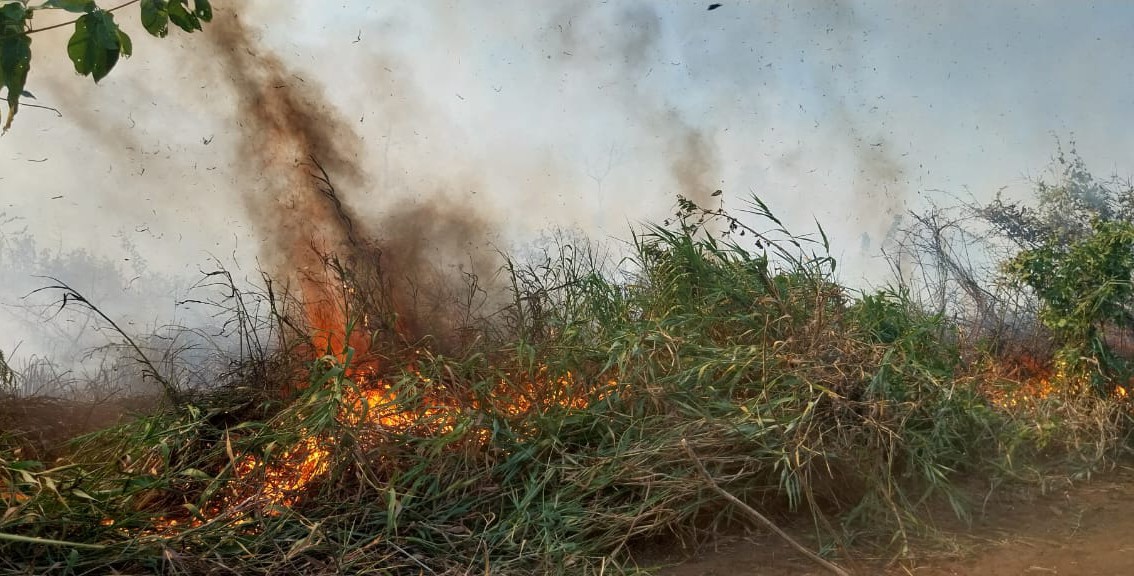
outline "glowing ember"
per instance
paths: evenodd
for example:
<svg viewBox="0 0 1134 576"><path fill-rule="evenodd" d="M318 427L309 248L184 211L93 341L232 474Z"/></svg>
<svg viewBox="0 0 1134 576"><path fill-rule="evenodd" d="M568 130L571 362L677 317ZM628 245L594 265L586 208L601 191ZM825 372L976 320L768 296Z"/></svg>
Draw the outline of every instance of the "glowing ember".
<svg viewBox="0 0 1134 576"><path fill-rule="evenodd" d="M327 276L304 275L300 283L305 300L304 311L312 335L308 347L297 351L313 359L330 355L339 364L349 364L344 381L334 381L340 387L336 421L354 429L353 439L363 451L372 450L395 434L444 436L455 431L459 423L473 412L483 411L519 418L534 411L553 409L584 409L592 398L603 398L617 383L611 380L600 386L582 386L571 372L555 377L547 366L541 366L532 374L516 374L501 378L486 399L473 398L417 372L409 360L401 382L412 389L405 392L412 402L399 397L399 388L379 377L380 369L374 357L368 354L371 335L366 323L352 324L347 312L353 296L349 287ZM215 517L225 510L230 514L250 506L269 514L279 513L279 507L291 507L298 503L307 490L330 472L339 439L318 431L300 430L300 440L283 451L266 457L248 455L236 458L235 481L228 492L212 504L206 516ZM471 442L487 443L491 434L478 430L468 437ZM162 520L164 530L178 525L178 520Z"/></svg>
<svg viewBox="0 0 1134 576"><path fill-rule="evenodd" d="M314 479L326 473L329 467L330 450L324 447L321 439L311 436L305 436L297 444L282 454L274 465L264 469L263 483L259 485L259 495L266 503L290 506L296 501L292 495L304 488ZM250 475L262 467L257 458L247 457L237 465L237 477Z"/></svg>
<svg viewBox="0 0 1134 576"><path fill-rule="evenodd" d="M370 380L362 370L354 370L357 388L347 388L340 406L339 421L359 429L358 440L370 448L385 440L386 435L365 433L383 431L405 433L422 425L421 433L443 435L454 432L462 409L455 400L445 401L437 396L427 396L412 407L401 406L395 389L382 380ZM291 507L298 502L305 489L329 472L335 438L305 434L299 442L267 464L254 457L245 457L237 467L237 477L250 478L259 473L260 482L254 485L255 495L263 504ZM465 409L478 410L489 408L510 416L521 416L533 410L553 407L580 409L588 406L588 396L602 398L608 390L589 390L584 395L570 373L554 379L548 378L548 367L541 367L532 381L518 387L502 380L492 396L492 406L482 406L470 400ZM447 391L443 388L418 374L418 383L439 393ZM487 442L488 435L475 435L476 442ZM233 500L249 497L246 493L229 498ZM611 379L606 385L612 387L617 383Z"/></svg>
<svg viewBox="0 0 1134 576"><path fill-rule="evenodd" d="M1057 360L1049 364L1043 363L1033 357L1014 358L1007 362L992 366L990 375L995 380L1013 382L1012 386L989 389L984 392L993 405L1003 409L1018 408L1061 394L1074 394L1088 390L1090 385L1087 377L1080 374L1074 374L1066 363ZM1134 382L1123 385L1116 385L1110 393L1111 399L1124 400L1129 396L1129 388Z"/></svg>
<svg viewBox="0 0 1134 576"><path fill-rule="evenodd" d="M21 504L31 499L28 495L18 491L14 491L10 492L0 491L0 502L8 503L9 506L13 506L16 504Z"/></svg>

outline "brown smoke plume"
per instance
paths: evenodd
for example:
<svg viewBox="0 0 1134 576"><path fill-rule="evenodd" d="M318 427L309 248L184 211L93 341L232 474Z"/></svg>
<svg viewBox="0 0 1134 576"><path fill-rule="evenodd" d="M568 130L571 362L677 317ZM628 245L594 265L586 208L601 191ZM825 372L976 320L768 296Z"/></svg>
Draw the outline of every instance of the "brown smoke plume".
<svg viewBox="0 0 1134 576"><path fill-rule="evenodd" d="M667 115L666 122L672 132L669 154L670 158L670 172L676 183L680 194L702 206L710 207L712 194L717 186L713 179L719 168L716 151L711 138L702 131L694 128L674 117Z"/></svg>
<svg viewBox="0 0 1134 576"><path fill-rule="evenodd" d="M359 286L372 294L356 295L357 300L392 315L372 329L413 339L428 335L444 337L455 330L464 300L460 295L468 271L483 273L497 267L484 240L490 227L475 211L449 202L420 206L401 204L381 218L362 219L349 202L350 195L371 184L359 161L363 141L315 85L300 80L279 57L264 48L235 14L223 14L209 27L208 38L218 54L224 81L234 90L239 111L240 153L246 164L236 167L254 188L243 192L244 203L263 241L261 254L274 273L298 276L309 319L317 328L331 332L316 343L338 349L342 344L342 295L334 293L340 288L326 273L326 257L332 256L363 283ZM361 351L367 344L352 338L352 346ZM469 267L453 265L464 258Z"/></svg>
<svg viewBox="0 0 1134 576"><path fill-rule="evenodd" d="M311 160L315 159L341 182L351 186L365 185L365 177L352 152L361 149L361 140L332 107L326 105L320 89L299 80L276 55L261 49L249 31L235 15L224 14L210 26L208 37L216 47L226 79L237 95L241 130L240 153L248 163L241 168L253 177L258 189L244 193L245 202L267 242L262 255L273 265L313 265L311 243L316 241L332 251L344 250L352 243L352 215L348 206L337 205L320 192L311 172Z"/></svg>
<svg viewBox="0 0 1134 576"><path fill-rule="evenodd" d="M663 19L658 6L650 3L628 3L599 8L584 2L564 3L546 26L551 40L557 44L561 54L572 54L560 62L563 67L587 72L581 76L596 78L608 85L605 92L620 102L630 119L643 125L648 135L661 144L660 154L666 159L675 192L703 206L710 206L712 193L722 184L714 178L721 170L719 154L714 135L709 128L689 122L664 94L653 92L644 86L644 80L652 74L655 63L663 60ZM603 19L604 11L610 19Z"/></svg>

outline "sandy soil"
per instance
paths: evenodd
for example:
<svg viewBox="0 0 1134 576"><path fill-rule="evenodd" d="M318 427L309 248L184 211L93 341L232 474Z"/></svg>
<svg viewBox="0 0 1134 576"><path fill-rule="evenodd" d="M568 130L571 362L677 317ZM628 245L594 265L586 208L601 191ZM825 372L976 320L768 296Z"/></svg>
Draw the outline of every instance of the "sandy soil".
<svg viewBox="0 0 1134 576"><path fill-rule="evenodd" d="M927 544L921 560L889 565L876 559L836 559L855 575L930 576L974 575L987 576L1111 576L1134 575L1134 469L1124 469L1102 478L1042 495L1010 497L989 505L970 529L957 528L949 537L955 545L951 554ZM649 563L669 565L656 572L660 576L816 576L830 574L807 560L770 534L755 531L725 537L690 557L671 552L654 556ZM804 526L801 530L792 530L802 542L809 542Z"/></svg>

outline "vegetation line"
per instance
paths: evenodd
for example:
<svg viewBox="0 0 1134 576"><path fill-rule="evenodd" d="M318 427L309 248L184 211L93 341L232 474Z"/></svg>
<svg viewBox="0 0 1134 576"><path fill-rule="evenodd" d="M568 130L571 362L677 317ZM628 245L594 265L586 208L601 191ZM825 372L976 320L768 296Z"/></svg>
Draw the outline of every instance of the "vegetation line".
<svg viewBox="0 0 1134 576"><path fill-rule="evenodd" d="M760 222L733 226L728 212L680 199L672 219L636 228L625 258L616 258L583 236L563 231L521 258L502 254L500 283L481 286L473 275L456 278L443 294L392 285L404 262L383 260L379 242L355 227L357 246L342 258L319 252L324 271L306 270L302 293L213 271L185 301L204 306L223 328L177 328L114 339L104 370L90 378L63 376L37 363L0 378L0 490L20 502L0 519L0 574L79 573L213 573L235 565L243 575L358 573L414 576L464 573L482 564L495 576L643 575L629 545L677 533L709 533L737 514L788 542L819 574L879 573L888 560L916 560L914 546L945 537L929 512L947 504L959 521L971 521L978 484L1024 490L1110 468L1129 456L1134 429L1134 348L1107 346L1134 329L1134 205L1120 223L1066 214L1077 198L1130 198L1130 193L1059 196L1046 187L1044 208L998 207L1009 231L991 239L1055 238L1017 248L980 247L1002 267L972 274L984 292L965 291L963 279L934 277L943 257L970 268L961 251L973 243L947 211L917 221L906 249L925 278L865 293L839 284L827 242L787 231L757 197L740 209ZM794 517L813 515L819 538L836 542L844 557L830 557L811 539L794 540L738 498L757 490ZM75 398L123 391L108 417L141 403L153 409L118 422L77 423L93 410L80 402L28 393L56 389ZM60 281L42 275L54 300L45 313L71 305L105 329L126 328L88 310L92 303ZM149 379L159 369L183 403L156 402L161 392ZM486 294L500 286L500 298L450 300L450 294ZM312 163L315 185L330 188L329 179Z"/></svg>
<svg viewBox="0 0 1134 576"><path fill-rule="evenodd" d="M100 545L39 538L18 535L5 533L0 533L0 540L5 540L23 543L45 545L63 546L84 549L100 550L105 549L105 546Z"/></svg>
<svg viewBox="0 0 1134 576"><path fill-rule="evenodd" d="M798 551L817 564L839 576L851 576L849 572L837 565L824 559L808 549L790 536L764 515L748 505L738 498L722 488L712 477L684 438L680 443L697 468L700 474L713 490L730 502L737 506L761 524L783 539Z"/></svg>

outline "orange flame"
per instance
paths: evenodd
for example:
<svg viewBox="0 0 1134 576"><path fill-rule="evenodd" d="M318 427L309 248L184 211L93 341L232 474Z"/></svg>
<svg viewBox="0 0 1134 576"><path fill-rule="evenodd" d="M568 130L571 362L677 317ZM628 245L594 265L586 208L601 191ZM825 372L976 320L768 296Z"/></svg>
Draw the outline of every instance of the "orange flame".
<svg viewBox="0 0 1134 576"><path fill-rule="evenodd" d="M349 321L347 311L349 288L328 278L319 279L308 276L304 278L302 287L305 312L308 324L312 330L313 355L321 355L330 351L341 362L345 361L343 355L348 345L359 356L365 355L369 348L369 337L361 326L351 331L349 338L346 333Z"/></svg>
<svg viewBox="0 0 1134 576"><path fill-rule="evenodd" d="M303 279L304 311L312 333L311 350L299 350L315 358L330 353L339 363L346 363L348 347L355 351L346 375L354 386L344 386L337 421L355 428L363 449L372 449L390 437L386 432L444 435L454 431L464 413L483 410L518 418L537 410L560 408L573 410L586 408L592 399L605 397L618 383L612 379L595 386L582 385L571 372L555 377L547 366L539 366L533 374L509 374L502 378L487 399L479 400L469 398L415 371L412 362L408 363L408 384L426 390L424 396L416 397L412 406L403 404L396 387L379 377L379 367L375 359L368 356L370 335L363 325L347 334L349 289L338 282L308 276ZM336 438L301 430L299 441L282 452L265 459L254 455L239 457L234 467L236 480L226 494L208 506L207 517L215 518L227 513L243 516L250 507L267 514L280 513L280 507L294 507L314 484L330 472L337 443ZM159 534L203 523L201 518L178 519L164 517L155 522L154 530ZM488 432L479 432L470 437L473 442L487 443Z"/></svg>
<svg viewBox="0 0 1134 576"><path fill-rule="evenodd" d="M352 373L358 387L346 391L340 407L339 420L363 431L385 431L404 433L424 423L430 427L425 432L442 436L451 432L457 427L460 408L455 398L447 401L437 394L428 395L412 408L401 405L396 390L385 381L369 378L367 369L354 369ZM260 472L262 481L252 487L264 504L291 507L297 503L305 490L330 471L335 439L316 435L305 435L301 441L268 463L251 456L244 458L237 468L237 476L248 477ZM603 390L580 387L571 373L555 378L549 377L547 366L541 366L534 378L518 386L502 379L486 407L475 401L466 402L469 410L480 410L488 408L510 416L521 416L533 410L555 407L581 409L587 406L590 398L603 398L617 382L607 381ZM374 443L385 441L385 434L363 434L358 435L360 441ZM417 374L418 382L425 386L436 385L430 379ZM478 435L477 440L487 442L487 436Z"/></svg>

